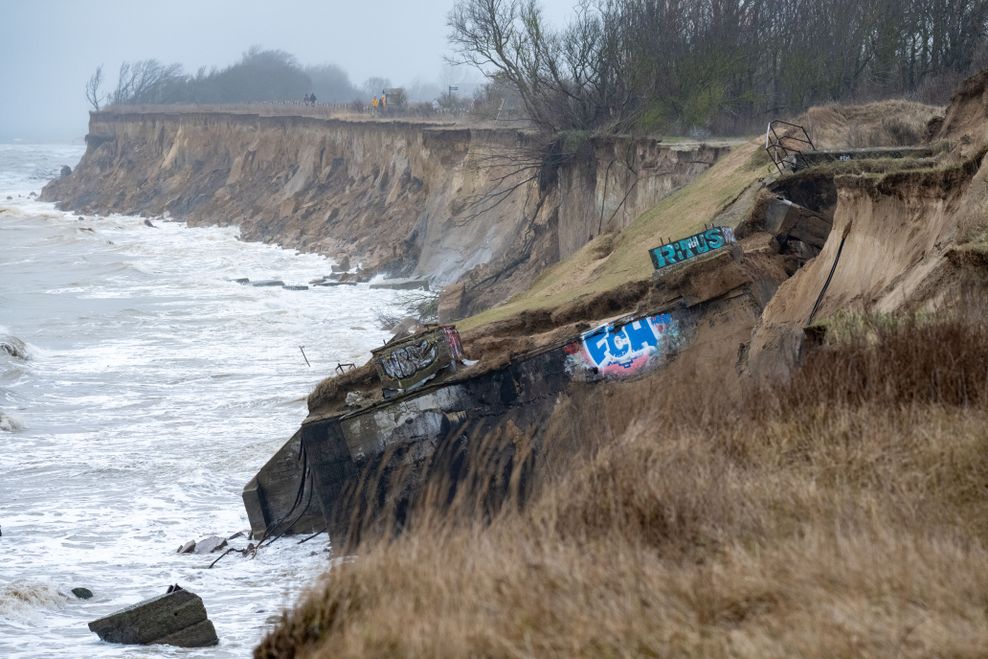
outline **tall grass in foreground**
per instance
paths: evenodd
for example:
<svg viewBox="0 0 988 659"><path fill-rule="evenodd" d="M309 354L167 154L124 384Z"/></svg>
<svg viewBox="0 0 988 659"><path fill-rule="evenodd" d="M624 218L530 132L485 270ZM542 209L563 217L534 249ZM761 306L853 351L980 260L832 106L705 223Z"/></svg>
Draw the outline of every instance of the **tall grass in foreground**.
<svg viewBox="0 0 988 659"><path fill-rule="evenodd" d="M669 386L669 379L657 377L580 392L558 403L547 423L546 456L556 451L555 469L540 469L538 484L524 506L507 506L485 523L453 508L444 515L420 514L407 532L395 537L363 540L353 559L335 567L266 637L255 656L787 656L986 656L988 652L988 327L978 320L957 319L877 323L811 354L789 387L751 394L743 404L725 403L712 382ZM574 438L586 448L572 451Z"/></svg>

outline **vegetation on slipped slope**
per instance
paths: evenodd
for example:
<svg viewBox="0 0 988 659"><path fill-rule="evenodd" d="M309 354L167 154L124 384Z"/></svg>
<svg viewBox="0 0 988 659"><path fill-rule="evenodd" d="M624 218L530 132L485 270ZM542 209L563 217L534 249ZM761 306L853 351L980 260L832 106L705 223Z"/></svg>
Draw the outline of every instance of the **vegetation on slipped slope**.
<svg viewBox="0 0 988 659"><path fill-rule="evenodd" d="M551 309L582 296L604 292L631 282L649 278L653 269L647 250L670 239L682 237L698 231L715 220L718 213L734 200L759 178L769 174L768 161L757 142L747 142L737 146L694 181L669 195L652 209L642 214L627 228L618 234L605 234L584 246L578 253L546 270L530 288L502 305L456 323L463 329L470 329L531 309Z"/></svg>
<svg viewBox="0 0 988 659"><path fill-rule="evenodd" d="M408 531L395 539L366 540L269 633L255 656L836 656L981 656L988 643L988 435L988 329L981 304L967 317L859 321L860 328L813 352L788 388L751 394L747 402L734 407L712 382L677 382L651 377L562 400L547 423L557 455L526 506L507 506L486 525L473 514L419 517Z"/></svg>

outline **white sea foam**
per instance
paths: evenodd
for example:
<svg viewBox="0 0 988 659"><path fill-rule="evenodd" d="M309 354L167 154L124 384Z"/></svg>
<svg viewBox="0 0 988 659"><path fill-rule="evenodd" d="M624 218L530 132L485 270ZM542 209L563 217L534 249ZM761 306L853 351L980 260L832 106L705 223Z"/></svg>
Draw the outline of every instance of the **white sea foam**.
<svg viewBox="0 0 988 659"><path fill-rule="evenodd" d="M248 525L240 494L245 483L292 434L305 414L305 395L340 362L361 362L388 334L376 327L379 312L395 313L401 292L357 286L317 288L301 291L239 285L231 280L240 277L302 283L329 273L332 263L323 257L238 241L236 228L191 229L179 223L156 220L152 229L139 217L86 215L85 222L27 196L44 184L39 171L52 173L82 152L72 146L33 154L22 148L11 165L9 149L0 152L0 237L0 331L25 340L31 360L0 360L0 410L23 423L23 429L0 437L0 585L50 583L57 593L81 585L95 592L93 600L59 600L28 607L32 621L0 615L0 656L119 656L121 649L99 643L85 623L179 583L202 596L222 642L207 656L246 656L263 633L266 618L282 608L326 566L325 543L284 540L263 549L253 561L230 555L209 571L205 567L215 558L174 553L185 540L244 529ZM152 646L140 649L140 656L174 656L175 650ZM312 367L307 367L298 346L303 345ZM14 171L28 161L34 169Z"/></svg>
<svg viewBox="0 0 988 659"><path fill-rule="evenodd" d="M20 430L23 428L23 423L15 416L0 412L0 431L9 432Z"/></svg>

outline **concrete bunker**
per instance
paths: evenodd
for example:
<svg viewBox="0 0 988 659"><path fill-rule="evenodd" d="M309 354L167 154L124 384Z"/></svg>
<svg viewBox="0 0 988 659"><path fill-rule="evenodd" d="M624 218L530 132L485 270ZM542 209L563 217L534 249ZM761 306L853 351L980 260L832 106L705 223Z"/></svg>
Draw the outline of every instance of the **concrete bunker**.
<svg viewBox="0 0 988 659"><path fill-rule="evenodd" d="M244 499L254 536L327 530L337 547L375 516L386 502L400 506L413 499L423 476L455 451L469 451L473 441L496 426L510 422L521 428L536 428L549 414L558 397L574 387L601 386L624 378L643 377L676 362L709 327L723 324L724 313L741 314L748 332L784 275L779 268L763 268L761 254L749 258L739 245L726 250L717 249L658 273L652 284L654 307L607 319L579 333L512 357L501 365L485 367L483 363L454 371L444 370L433 379L354 410L312 416L245 488ZM386 482L398 470L405 472L401 483L388 487L364 481L374 475ZM414 336L411 343L421 346L423 334ZM432 330L433 341L445 340Z"/></svg>

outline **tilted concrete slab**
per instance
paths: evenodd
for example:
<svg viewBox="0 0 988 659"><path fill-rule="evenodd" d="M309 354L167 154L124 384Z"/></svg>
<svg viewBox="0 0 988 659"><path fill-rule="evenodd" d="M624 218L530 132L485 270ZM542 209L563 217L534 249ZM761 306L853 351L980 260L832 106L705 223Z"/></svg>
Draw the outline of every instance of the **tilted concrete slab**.
<svg viewBox="0 0 988 659"><path fill-rule="evenodd" d="M186 647L197 647L215 645L219 642L213 626L209 620L202 600L198 595L183 589L177 589L162 595L148 599L89 623L90 630L96 633L102 641L127 644L141 644L162 643Z"/></svg>

